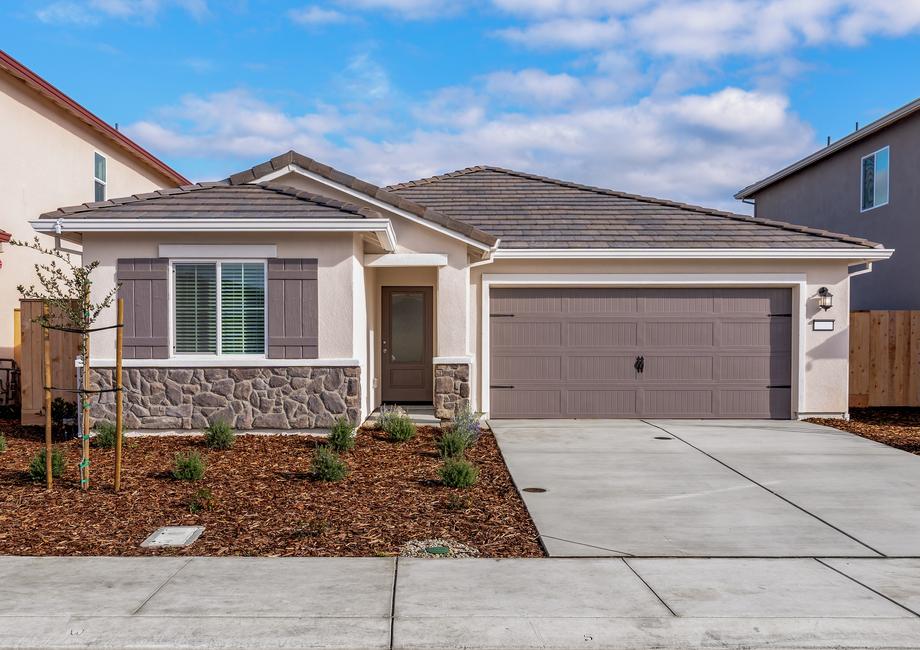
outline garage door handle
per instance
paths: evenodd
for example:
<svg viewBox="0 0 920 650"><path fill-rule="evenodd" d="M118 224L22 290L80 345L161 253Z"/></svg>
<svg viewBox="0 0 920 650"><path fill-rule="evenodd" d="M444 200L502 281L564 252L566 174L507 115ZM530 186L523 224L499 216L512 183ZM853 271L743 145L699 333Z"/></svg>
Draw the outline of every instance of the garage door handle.
<svg viewBox="0 0 920 650"><path fill-rule="evenodd" d="M644 372L644 356L637 356L634 365L636 372L640 374Z"/></svg>
<svg viewBox="0 0 920 650"><path fill-rule="evenodd" d="M492 389L512 389L515 387L512 385L490 385L491 390Z"/></svg>

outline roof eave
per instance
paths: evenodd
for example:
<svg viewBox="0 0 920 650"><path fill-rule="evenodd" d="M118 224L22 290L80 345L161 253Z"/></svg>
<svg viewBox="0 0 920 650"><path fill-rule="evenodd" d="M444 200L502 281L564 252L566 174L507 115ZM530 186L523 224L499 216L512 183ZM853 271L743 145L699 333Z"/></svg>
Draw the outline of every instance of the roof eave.
<svg viewBox="0 0 920 650"><path fill-rule="evenodd" d="M734 195L735 199L741 200L751 198L758 192L773 184L790 176L879 131L911 115L920 110L920 97L847 136L827 146L771 175L740 190Z"/></svg>
<svg viewBox="0 0 920 650"><path fill-rule="evenodd" d="M888 259L894 253L894 249L877 248L854 248L644 248L564 249L536 248L498 249L494 254L494 259L805 259L879 261Z"/></svg>

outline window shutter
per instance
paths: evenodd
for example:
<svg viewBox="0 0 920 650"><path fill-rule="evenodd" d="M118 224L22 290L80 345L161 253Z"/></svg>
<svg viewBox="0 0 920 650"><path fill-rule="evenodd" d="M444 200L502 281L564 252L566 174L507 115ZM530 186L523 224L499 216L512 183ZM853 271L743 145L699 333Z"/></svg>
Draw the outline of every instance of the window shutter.
<svg viewBox="0 0 920 650"><path fill-rule="evenodd" d="M124 358L137 359L163 359L169 357L168 314L168 259L118 259L116 269L117 280L120 284L117 297L124 299L124 313L125 325L123 347Z"/></svg>
<svg viewBox="0 0 920 650"><path fill-rule="evenodd" d="M269 259L268 264L268 358L304 359L318 357L318 316L317 259Z"/></svg>

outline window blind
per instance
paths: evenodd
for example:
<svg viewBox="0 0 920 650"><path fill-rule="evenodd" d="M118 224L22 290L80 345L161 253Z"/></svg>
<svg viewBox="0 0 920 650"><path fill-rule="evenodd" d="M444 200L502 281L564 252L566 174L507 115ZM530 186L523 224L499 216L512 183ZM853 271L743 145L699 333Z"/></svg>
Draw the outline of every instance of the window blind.
<svg viewBox="0 0 920 650"><path fill-rule="evenodd" d="M263 263L221 263L221 349L223 354L265 354L265 272Z"/></svg>
<svg viewBox="0 0 920 650"><path fill-rule="evenodd" d="M174 265L175 273L174 285L175 325L175 353L192 353L213 354L217 353L217 292L216 265L212 263L180 263Z"/></svg>

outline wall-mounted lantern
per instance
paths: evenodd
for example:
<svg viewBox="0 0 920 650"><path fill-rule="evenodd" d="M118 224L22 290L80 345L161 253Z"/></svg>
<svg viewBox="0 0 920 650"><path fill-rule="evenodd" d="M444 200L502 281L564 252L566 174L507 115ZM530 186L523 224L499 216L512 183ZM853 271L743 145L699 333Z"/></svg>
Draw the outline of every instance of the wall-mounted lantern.
<svg viewBox="0 0 920 650"><path fill-rule="evenodd" d="M821 287L818 291L818 304L820 308L826 311L830 309L833 305L833 294L825 287Z"/></svg>

